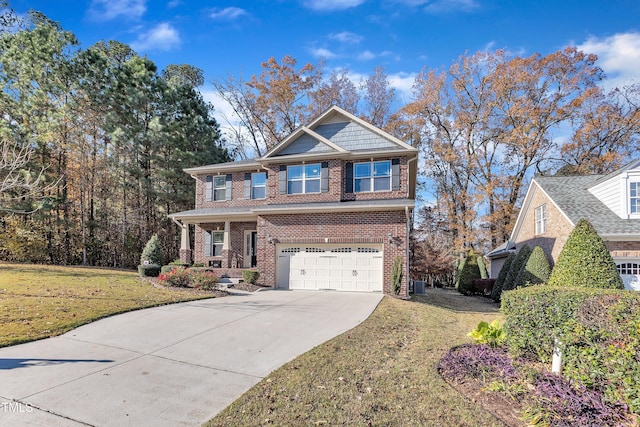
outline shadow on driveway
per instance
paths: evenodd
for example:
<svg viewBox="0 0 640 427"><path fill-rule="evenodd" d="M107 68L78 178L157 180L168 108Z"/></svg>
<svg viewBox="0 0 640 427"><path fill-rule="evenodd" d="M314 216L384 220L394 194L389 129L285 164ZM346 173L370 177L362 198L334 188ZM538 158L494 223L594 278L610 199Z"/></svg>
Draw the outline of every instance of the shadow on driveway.
<svg viewBox="0 0 640 427"><path fill-rule="evenodd" d="M46 359L24 358L19 359L5 358L0 358L0 370L6 370L20 368L25 368L39 366L44 366L71 363L110 363L114 360L104 360L82 359Z"/></svg>

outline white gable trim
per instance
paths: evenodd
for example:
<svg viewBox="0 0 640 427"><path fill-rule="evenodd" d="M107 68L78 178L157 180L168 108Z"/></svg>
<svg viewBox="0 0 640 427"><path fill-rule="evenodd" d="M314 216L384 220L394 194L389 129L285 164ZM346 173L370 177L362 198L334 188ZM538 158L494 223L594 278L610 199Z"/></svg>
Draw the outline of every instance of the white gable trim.
<svg viewBox="0 0 640 427"><path fill-rule="evenodd" d="M343 153L349 152L317 134L313 129L318 126L327 122L335 123L336 121L332 116L339 115L345 118L344 122L354 122L370 131L394 144L398 145L400 149L416 153L418 149L406 143L361 119L336 106L332 106L320 115L309 124L298 128L278 144L273 147L262 157L256 160L261 161L270 158L292 143L304 132L337 150Z"/></svg>
<svg viewBox="0 0 640 427"><path fill-rule="evenodd" d="M525 218L531 206L531 202L537 191L541 191L549 202L559 211L572 227L576 226L567 215L540 185L536 181L534 177L530 184L517 218L509 240L516 242Z"/></svg>

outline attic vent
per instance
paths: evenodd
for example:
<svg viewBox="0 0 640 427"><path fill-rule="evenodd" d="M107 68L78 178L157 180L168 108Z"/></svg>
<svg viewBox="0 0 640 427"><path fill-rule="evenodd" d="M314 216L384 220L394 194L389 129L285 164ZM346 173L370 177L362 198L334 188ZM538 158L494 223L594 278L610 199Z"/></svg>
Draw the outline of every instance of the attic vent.
<svg viewBox="0 0 640 427"><path fill-rule="evenodd" d="M376 253L380 252L379 249L373 248L358 248L357 251L359 253Z"/></svg>
<svg viewBox="0 0 640 427"><path fill-rule="evenodd" d="M352 249L348 247L344 248L335 248L331 250L331 252L336 253L348 253L352 252Z"/></svg>

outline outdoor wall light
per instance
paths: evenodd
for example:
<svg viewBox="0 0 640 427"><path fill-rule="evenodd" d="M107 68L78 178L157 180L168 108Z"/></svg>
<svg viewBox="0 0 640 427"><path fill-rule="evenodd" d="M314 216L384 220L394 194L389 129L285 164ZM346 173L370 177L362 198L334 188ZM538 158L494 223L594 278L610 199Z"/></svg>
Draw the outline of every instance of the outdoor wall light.
<svg viewBox="0 0 640 427"><path fill-rule="evenodd" d="M266 240L268 244L273 244L273 240L271 236L269 235L271 234L267 234Z"/></svg>
<svg viewBox="0 0 640 427"><path fill-rule="evenodd" d="M389 244L393 243L393 237L392 233L388 233L388 242Z"/></svg>

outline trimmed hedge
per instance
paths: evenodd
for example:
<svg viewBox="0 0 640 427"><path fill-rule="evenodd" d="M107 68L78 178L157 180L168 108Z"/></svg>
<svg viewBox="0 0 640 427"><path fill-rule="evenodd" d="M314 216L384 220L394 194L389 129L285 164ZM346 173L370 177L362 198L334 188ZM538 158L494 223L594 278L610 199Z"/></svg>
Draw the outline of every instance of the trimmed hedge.
<svg viewBox="0 0 640 427"><path fill-rule="evenodd" d="M138 272L141 277L157 277L161 272L161 266L157 264L147 264L145 265L139 265L138 268Z"/></svg>
<svg viewBox="0 0 640 427"><path fill-rule="evenodd" d="M243 270L242 272L243 280L248 283L253 284L255 285L259 279L260 273L259 271L251 270Z"/></svg>
<svg viewBox="0 0 640 427"><path fill-rule="evenodd" d="M564 375L583 384L589 388L602 390L609 401L624 401L634 413L640 414L640 293L621 290L536 286L505 292L502 297L502 311L506 317L504 328L507 334L507 343L512 354L517 357L523 357L549 363L552 357L554 337L560 339L563 355Z"/></svg>
<svg viewBox="0 0 640 427"><path fill-rule="evenodd" d="M623 283L617 270L616 265L604 243L591 224L583 219L578 222L569 236L560 253L549 280L549 284L555 286L582 287L614 289L624 289Z"/></svg>
<svg viewBox="0 0 640 427"><path fill-rule="evenodd" d="M473 279L481 279L480 270L478 266L478 256L471 250L468 255L463 261L460 269L460 273L458 283L458 291L465 295L469 295L473 293Z"/></svg>
<svg viewBox="0 0 640 427"><path fill-rule="evenodd" d="M548 282L550 276L551 270L547 257L543 250L540 246L535 246L528 258L525 264L518 274L514 282L513 288L515 289L527 286L540 284Z"/></svg>
<svg viewBox="0 0 640 427"><path fill-rule="evenodd" d="M510 269L512 263L516 257L516 252L511 252L506 259L499 273L493 286L491 294L491 298L496 301L499 301L502 291L503 286L507 275Z"/></svg>
<svg viewBox="0 0 640 427"><path fill-rule="evenodd" d="M511 265L508 273L502 286L502 291L511 290L515 288L515 282L518 275L523 268L527 261L531 252L531 250L529 246L525 244L517 253L516 257L513 261Z"/></svg>
<svg viewBox="0 0 640 427"><path fill-rule="evenodd" d="M480 279L489 279L486 267L486 265L482 256L480 254L477 259L477 263L479 268L480 274Z"/></svg>

